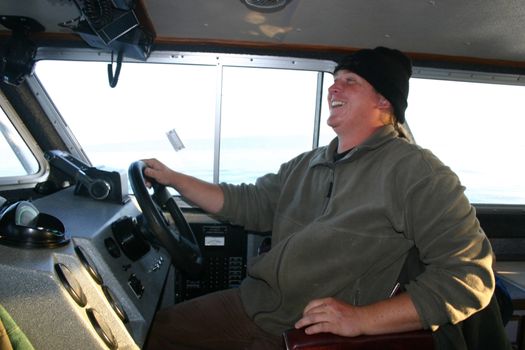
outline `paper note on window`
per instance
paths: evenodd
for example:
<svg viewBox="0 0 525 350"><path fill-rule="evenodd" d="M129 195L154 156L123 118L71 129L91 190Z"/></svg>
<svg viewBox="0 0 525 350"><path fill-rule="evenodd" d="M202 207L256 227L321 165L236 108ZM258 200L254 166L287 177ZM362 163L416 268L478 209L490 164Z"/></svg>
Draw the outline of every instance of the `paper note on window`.
<svg viewBox="0 0 525 350"><path fill-rule="evenodd" d="M173 129L167 132L167 136L175 151L178 151L185 148L185 147L180 138L176 132L175 129Z"/></svg>

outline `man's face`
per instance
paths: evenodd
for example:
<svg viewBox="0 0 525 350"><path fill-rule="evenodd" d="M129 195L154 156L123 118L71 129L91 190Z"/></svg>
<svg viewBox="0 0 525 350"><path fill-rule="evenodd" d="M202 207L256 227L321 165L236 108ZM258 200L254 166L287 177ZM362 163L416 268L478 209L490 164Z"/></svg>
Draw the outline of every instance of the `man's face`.
<svg viewBox="0 0 525 350"><path fill-rule="evenodd" d="M330 113L327 123L339 135L349 128L353 128L366 126L370 123L375 123L374 112L377 108L381 95L364 79L358 75L348 70L339 70L334 76L334 84L328 88L328 101Z"/></svg>

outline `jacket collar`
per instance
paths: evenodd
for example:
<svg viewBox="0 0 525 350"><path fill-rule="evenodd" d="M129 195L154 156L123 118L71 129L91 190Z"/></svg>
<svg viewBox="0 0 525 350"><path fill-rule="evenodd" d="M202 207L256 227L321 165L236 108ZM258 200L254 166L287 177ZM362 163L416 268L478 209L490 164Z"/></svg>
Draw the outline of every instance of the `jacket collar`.
<svg viewBox="0 0 525 350"><path fill-rule="evenodd" d="M399 136L393 125L386 125L375 132L361 144L357 146L338 162L343 162L355 160L370 151L378 148ZM334 155L338 145L338 139L336 136L330 143L330 144L320 149L318 153L314 156L310 162L310 168L319 165L328 165L334 163L333 156Z"/></svg>

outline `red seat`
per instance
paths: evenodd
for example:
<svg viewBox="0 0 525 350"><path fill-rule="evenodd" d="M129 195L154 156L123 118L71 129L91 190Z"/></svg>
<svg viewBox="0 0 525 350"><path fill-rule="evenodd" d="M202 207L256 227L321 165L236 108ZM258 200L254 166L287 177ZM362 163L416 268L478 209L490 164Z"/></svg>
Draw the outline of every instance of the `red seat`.
<svg viewBox="0 0 525 350"><path fill-rule="evenodd" d="M431 330L420 330L401 333L386 334L380 335L366 335L354 337L345 337L327 333L323 333L311 335L305 334L303 330L292 329L283 333L284 342L287 350L375 350L379 349L384 350L430 350L434 349L434 343Z"/></svg>

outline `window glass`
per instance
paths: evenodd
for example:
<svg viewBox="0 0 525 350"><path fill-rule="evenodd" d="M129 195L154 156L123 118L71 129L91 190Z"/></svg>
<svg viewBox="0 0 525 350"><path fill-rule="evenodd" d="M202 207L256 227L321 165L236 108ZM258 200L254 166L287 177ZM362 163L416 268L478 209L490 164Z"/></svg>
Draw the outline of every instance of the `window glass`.
<svg viewBox="0 0 525 350"><path fill-rule="evenodd" d="M110 88L107 80L106 63L86 62L40 61L36 67L36 73L75 136L94 165L125 169L134 161L142 158L157 157L169 166L207 181L214 181L214 152L219 152L219 181L237 183L254 181L258 176L277 171L280 164L312 147L314 130L317 72L295 70L208 65L124 63L117 87ZM521 135L525 122L520 109L511 110L515 102L525 100L525 87L494 84L468 83L412 78L406 121L418 144L432 151L458 174L466 189L466 194L473 203L512 204L525 204L524 165L519 161L525 150L525 139ZM328 115L327 90L333 81L332 75L325 72L319 135L319 146L327 145L336 135L326 124ZM186 148L176 153L165 134L174 128ZM215 149L216 112L220 112L220 149ZM221 91L217 85L218 69L223 69ZM217 95L223 99L217 105Z"/></svg>
<svg viewBox="0 0 525 350"><path fill-rule="evenodd" d="M319 142L319 146L323 146L329 144L336 136L336 135L332 128L327 125L327 120L329 116L329 110L327 97L328 95L328 89L333 83L334 79L333 74L329 73L324 73L323 82L323 93L321 114L320 125Z"/></svg>
<svg viewBox="0 0 525 350"><path fill-rule="evenodd" d="M164 162L169 166L208 181L213 180L213 161L216 75L214 66L171 65L161 64L123 63L118 85L114 89L109 86L106 70L107 63L89 62L39 61L36 67L36 73L41 82L94 166L103 166L126 170L132 162L141 159L154 157ZM176 153L166 134L174 128L185 148Z"/></svg>
<svg viewBox="0 0 525 350"><path fill-rule="evenodd" d="M525 113L518 105L525 100L525 87L494 84L475 83L422 79L411 79L410 86L409 106L406 113L407 122L418 144L429 149L456 172L466 189L466 193L472 203L513 204L525 204L525 164L522 159L525 149L525 139L522 134L525 129Z"/></svg>
<svg viewBox="0 0 525 350"><path fill-rule="evenodd" d="M39 168L38 162L25 143L6 115L3 109L0 108L0 130L1 134L0 139L0 152L2 160L0 164L0 177L22 176L36 174Z"/></svg>
<svg viewBox="0 0 525 350"><path fill-rule="evenodd" d="M219 180L233 183L252 182L261 175L278 171L280 164L303 152L312 149L315 112L317 72L280 69L200 65L124 63L117 86L113 89L108 85L106 71L107 62L39 61L36 67L37 76L94 166L106 166L112 168L125 169L135 160L152 157L158 158L171 167L207 181L213 181L215 146L220 145L218 176ZM165 134L174 128L186 148L176 154ZM215 142L217 96L221 96L220 144ZM218 90L217 78L219 69L223 70L221 91Z"/></svg>
<svg viewBox="0 0 525 350"><path fill-rule="evenodd" d="M254 182L256 178L270 172L277 172L282 163L312 148L315 115L317 72L233 67L224 67L222 105L220 177L220 181L233 183Z"/></svg>

